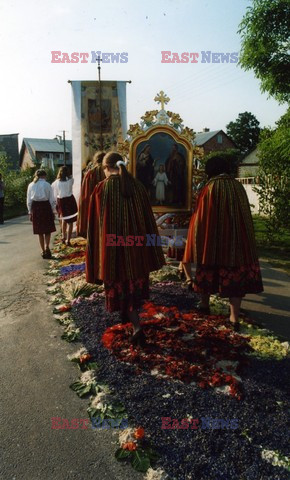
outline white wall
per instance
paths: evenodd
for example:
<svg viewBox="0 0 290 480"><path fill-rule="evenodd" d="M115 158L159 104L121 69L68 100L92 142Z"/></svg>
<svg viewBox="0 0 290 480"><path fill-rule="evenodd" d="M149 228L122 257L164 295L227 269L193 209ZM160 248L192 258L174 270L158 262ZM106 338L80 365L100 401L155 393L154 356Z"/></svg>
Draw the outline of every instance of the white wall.
<svg viewBox="0 0 290 480"><path fill-rule="evenodd" d="M237 180L241 182L243 185L246 191L249 201L251 208L252 213L258 214L259 212L259 202L258 195L253 189L255 186L254 180L255 181L254 177L249 177L245 178L237 178Z"/></svg>
<svg viewBox="0 0 290 480"><path fill-rule="evenodd" d="M251 209L252 213L258 214L259 212L259 203L258 194L254 191L253 190L253 186L255 185L251 185L247 184L249 185L244 185L244 187L246 191L248 196L249 202L251 205Z"/></svg>

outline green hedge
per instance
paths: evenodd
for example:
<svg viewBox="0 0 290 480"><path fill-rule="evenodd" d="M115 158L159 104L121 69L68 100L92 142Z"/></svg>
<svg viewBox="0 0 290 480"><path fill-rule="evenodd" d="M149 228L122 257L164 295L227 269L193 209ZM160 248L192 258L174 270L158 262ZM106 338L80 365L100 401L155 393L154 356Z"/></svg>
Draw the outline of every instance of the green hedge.
<svg viewBox="0 0 290 480"><path fill-rule="evenodd" d="M35 170L40 167L29 168L22 170L10 170L9 162L4 154L0 153L0 172L5 185L4 210L4 217L5 219L20 215L27 213L26 202L27 187L33 178ZM51 183L55 178L56 174L51 170L47 170L47 180Z"/></svg>

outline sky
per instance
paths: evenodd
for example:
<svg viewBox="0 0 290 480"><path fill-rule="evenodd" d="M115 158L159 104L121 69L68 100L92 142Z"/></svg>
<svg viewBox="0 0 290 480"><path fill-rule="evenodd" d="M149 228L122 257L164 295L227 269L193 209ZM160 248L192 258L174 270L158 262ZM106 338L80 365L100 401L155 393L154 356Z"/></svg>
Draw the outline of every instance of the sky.
<svg viewBox="0 0 290 480"><path fill-rule="evenodd" d="M124 63L104 63L101 70L102 80L132 80L127 86L127 112L128 126L138 122L145 111L157 108L153 99L161 89L171 98L166 108L180 115L184 124L198 132L206 127L212 130L225 129L227 124L237 118L239 113L249 111L255 115L262 126L272 126L286 110L285 104L281 105L260 92L259 82L251 71L246 73L235 63L201 63L201 51L230 53L239 52L241 40L237 30L247 7L252 2L245 0L146 0L85 0L51 0L47 2L32 0L0 0L0 68L0 134L19 133L20 143L23 137L53 138L65 129L67 138L71 138L71 87L67 80L97 80L97 65L91 62L91 51L127 53L128 62ZM200 53L196 63L161 63L162 51ZM89 53L88 63L52 63L52 51Z"/></svg>

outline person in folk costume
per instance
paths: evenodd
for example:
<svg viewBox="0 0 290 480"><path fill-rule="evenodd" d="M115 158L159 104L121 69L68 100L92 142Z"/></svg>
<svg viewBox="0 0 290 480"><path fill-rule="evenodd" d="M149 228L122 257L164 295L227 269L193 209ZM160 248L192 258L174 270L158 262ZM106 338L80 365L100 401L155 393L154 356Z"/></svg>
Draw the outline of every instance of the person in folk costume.
<svg viewBox="0 0 290 480"><path fill-rule="evenodd" d="M257 255L253 223L247 194L242 184L230 176L230 165L228 160L218 154L207 161L205 168L208 180L199 195L195 212L191 218L183 261L188 272L191 261L196 264L196 270L193 290L201 295L201 302L196 308L205 314L209 314L209 302L210 294L218 293L222 297L229 297L230 307L230 320L233 324L235 330L239 329L238 320L242 298L248 293L259 293L263 291L263 287L259 263Z"/></svg>
<svg viewBox="0 0 290 480"><path fill-rule="evenodd" d="M88 158L85 166L82 170L82 178L84 177L86 173L94 167L93 160L91 157L89 158Z"/></svg>
<svg viewBox="0 0 290 480"><path fill-rule="evenodd" d="M62 243L67 244L67 246L71 246L70 240L72 235L73 224L77 219L77 204L74 196L72 190L74 179L69 175L69 171L66 166L62 166L59 170L57 175L57 179L53 182L52 187L56 203L56 209L60 218L61 224L62 239Z"/></svg>
<svg viewBox="0 0 290 480"><path fill-rule="evenodd" d="M33 227L33 233L39 235L39 241L42 251L42 256L45 260L51 258L51 252L49 247L50 243L51 233L55 231L54 217L55 201L51 185L46 180L46 171L41 169L36 171L33 181L28 185L27 194L27 205L28 211Z"/></svg>
<svg viewBox="0 0 290 480"><path fill-rule="evenodd" d="M86 278L89 283L98 283L101 279L104 283L106 302L106 309L110 312L121 311L122 323L132 322L133 326L132 343L142 345L146 342L143 330L141 328L137 310L141 307L143 300L149 298L149 273L162 267L165 263L161 246L146 245L146 235L158 235L158 231L146 189L141 182L128 173L121 155L115 152L108 152L103 160L103 166L106 177L95 189L91 197L89 212L88 231L86 257ZM114 244L112 235L116 235L116 244ZM139 240L134 237L139 236Z"/></svg>
<svg viewBox="0 0 290 480"><path fill-rule="evenodd" d="M192 290L191 263L185 264L181 261L178 268L179 272L180 280L185 280L185 283L187 287L188 292L189 292L193 291ZM206 179L201 180L201 181L194 185L193 189L193 193L192 204L193 206L192 211L192 215L195 211L198 203L198 199L201 192L206 183Z"/></svg>
<svg viewBox="0 0 290 480"><path fill-rule="evenodd" d="M105 179L104 171L102 165L102 161L105 155L105 152L96 152L93 158L94 166L86 172L82 182L81 191L79 201L79 213L77 223L77 234L85 238L87 237L87 232L88 212L90 197L96 185L101 181Z"/></svg>

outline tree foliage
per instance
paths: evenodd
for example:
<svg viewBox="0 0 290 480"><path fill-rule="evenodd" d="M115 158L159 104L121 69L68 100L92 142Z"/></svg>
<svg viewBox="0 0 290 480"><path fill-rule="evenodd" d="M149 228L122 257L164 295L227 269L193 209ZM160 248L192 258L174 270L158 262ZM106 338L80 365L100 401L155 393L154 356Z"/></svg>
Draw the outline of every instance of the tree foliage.
<svg viewBox="0 0 290 480"><path fill-rule="evenodd" d="M248 7L247 11L240 24L238 32L242 38L242 42L239 63L246 70L253 69L256 76L261 82L261 90L268 93L280 102L289 102L290 98L290 81L289 72L290 64L289 53L290 43L289 39L290 23L290 5L289 0L253 0L252 6Z"/></svg>
<svg viewBox="0 0 290 480"><path fill-rule="evenodd" d="M256 117L252 113L248 112L239 113L238 117L235 121L231 121L226 127L227 131L227 135L234 141L242 154L245 155L255 148L259 140L260 128L259 126L260 124Z"/></svg>
<svg viewBox="0 0 290 480"><path fill-rule="evenodd" d="M290 108L278 121L276 129L267 129L263 130L258 148L259 166L259 184L256 189L259 197L260 212L266 215L268 240L271 240L282 231L290 227L290 130Z"/></svg>
<svg viewBox="0 0 290 480"><path fill-rule="evenodd" d="M229 150L221 151L213 151L209 153L209 154L205 156L202 162L202 164L203 168L206 162L206 161L212 157L218 157L226 159L229 162L231 174L234 176L237 176L238 165L239 165L241 159L241 155L239 150L235 149L227 149Z"/></svg>
<svg viewBox="0 0 290 480"><path fill-rule="evenodd" d="M32 180L35 172L36 168L28 168L24 170L11 170L9 162L7 158L6 154L0 153L0 171L2 175L5 186L5 207L21 207L25 208L26 202L27 187ZM55 173L51 170L47 170L47 179L49 182L55 180Z"/></svg>

